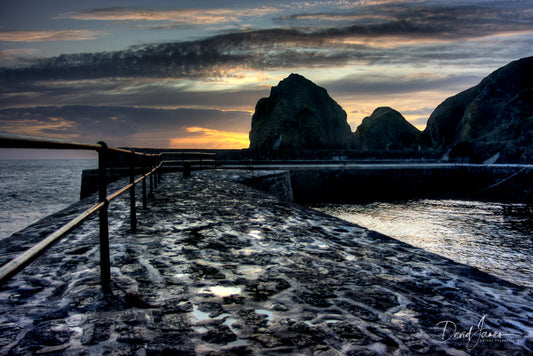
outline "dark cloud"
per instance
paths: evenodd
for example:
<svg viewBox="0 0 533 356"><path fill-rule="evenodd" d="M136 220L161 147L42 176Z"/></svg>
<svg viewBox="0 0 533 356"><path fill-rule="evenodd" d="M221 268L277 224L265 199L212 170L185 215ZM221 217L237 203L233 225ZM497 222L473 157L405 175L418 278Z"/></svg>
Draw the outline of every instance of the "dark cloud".
<svg viewBox="0 0 533 356"><path fill-rule="evenodd" d="M179 86L179 81L127 79L107 79L72 82L39 82L30 84L20 83L0 89L0 108L36 106L46 106L51 103L61 106L81 104L95 106L147 107L154 108L202 107L252 110L259 99L269 95L270 88L244 87L237 90L213 91L192 91L186 86ZM392 94L408 94L423 91L436 90L450 92L458 92L477 84L483 78L471 75L425 76L394 75L385 73L380 75L372 74L360 74L348 76L334 81L321 81L316 83L327 89L333 96L354 97L363 94L378 96Z"/></svg>
<svg viewBox="0 0 533 356"><path fill-rule="evenodd" d="M431 111L427 116L423 117L420 117L416 119L410 121L411 124L416 125L425 125L427 122L429 115L430 117Z"/></svg>
<svg viewBox="0 0 533 356"><path fill-rule="evenodd" d="M53 83L42 81L28 84L24 82L12 83L8 86L0 87L0 108L34 106L45 106L51 103L61 106L79 104L101 106L130 106L163 108L194 107L225 108L230 110L237 107L248 107L251 111L259 98L268 94L268 89L261 90L256 87L245 87L239 90L213 91L191 91L188 86L180 85L180 80L176 81L132 79L111 79L74 81L58 81Z"/></svg>
<svg viewBox="0 0 533 356"><path fill-rule="evenodd" d="M425 108L420 108L412 110L406 110L402 112L402 114L407 115L427 115L426 118L433 112L435 108L431 107L423 107Z"/></svg>
<svg viewBox="0 0 533 356"><path fill-rule="evenodd" d="M353 11L335 12L290 14L276 20L281 24L289 24L294 27L303 26L310 26L318 21L332 25L338 22L343 23L350 21L359 23L338 30L332 29L325 31L329 34L340 34L379 36L409 36L459 39L486 36L497 32L531 30L533 23L533 10L529 1L495 2L490 3L466 4L453 3L449 4L392 3L359 7Z"/></svg>
<svg viewBox="0 0 533 356"><path fill-rule="evenodd" d="M235 31L199 40L138 46L115 52L69 54L39 60L35 65L20 69L5 69L0 72L0 78L5 81L36 80L68 80L113 77L199 78L223 76L228 68L239 67L254 69L294 68L322 65L340 65L357 61L368 64L377 63L411 63L428 59L441 60L483 56L470 47L454 48L457 43L442 45L417 44L416 40L457 41L469 40L506 32L533 31L533 11L527 2L518 2L472 6L448 6L394 5L362 8L363 14L375 14L372 20L361 20L349 25L324 27L312 26L298 26L298 21L312 15L299 14L288 18L295 28ZM375 39L393 37L397 39L396 48L383 48L371 44ZM330 19L336 16L345 22L347 14L311 14L315 17L326 16ZM363 41L358 44L343 42L354 39Z"/></svg>
<svg viewBox="0 0 533 356"><path fill-rule="evenodd" d="M348 76L342 79L334 81L321 83L328 91L355 95L360 94L373 94L377 95L392 94L406 94L432 90L451 91L456 91L470 87L477 84L482 78L476 76L466 75L461 76L457 75L451 75L442 77L436 76L405 76L383 75L355 75L353 76Z"/></svg>

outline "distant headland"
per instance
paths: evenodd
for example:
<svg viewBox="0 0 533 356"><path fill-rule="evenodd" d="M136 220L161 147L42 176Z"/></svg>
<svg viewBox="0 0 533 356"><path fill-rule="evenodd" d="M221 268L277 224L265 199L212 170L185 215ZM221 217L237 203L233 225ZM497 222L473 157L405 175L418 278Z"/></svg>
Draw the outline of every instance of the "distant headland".
<svg viewBox="0 0 533 356"><path fill-rule="evenodd" d="M487 76L477 85L445 100L431 113L424 131L420 131L412 125L397 111L388 107L378 107L370 116L365 118L355 132L351 131L345 110L327 94L326 90L300 75L292 74L273 87L269 97L260 99L256 105L250 132L250 151L264 155L295 156L328 150L361 155L410 158L430 157L447 160L476 163L533 163L533 57L527 57L510 63Z"/></svg>

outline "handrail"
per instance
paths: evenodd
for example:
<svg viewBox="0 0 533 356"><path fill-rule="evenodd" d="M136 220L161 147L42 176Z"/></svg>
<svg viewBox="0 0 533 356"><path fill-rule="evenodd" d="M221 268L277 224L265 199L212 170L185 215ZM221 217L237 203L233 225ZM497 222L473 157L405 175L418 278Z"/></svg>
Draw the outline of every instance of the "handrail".
<svg viewBox="0 0 533 356"><path fill-rule="evenodd" d="M63 237L67 233L80 224L93 214L100 210L104 206L105 202L101 202L96 204L82 213L62 227L51 234L47 237L36 244L32 247L1 267L0 270L0 283L2 283L16 274L38 257L53 244Z"/></svg>
<svg viewBox="0 0 533 356"><path fill-rule="evenodd" d="M130 215L131 231L136 233L136 218L135 185L142 181L143 208L146 208L146 179L150 177L150 195L153 195L153 188L157 186L157 180L153 176L157 174L160 180L162 163L161 154L149 154L109 147L103 141L95 145L62 140L7 134L0 134L0 148L36 148L61 149L94 150L98 152L99 182L99 202L88 209L9 262L0 267L0 285L16 274L42 254L74 228L79 225L96 212L100 213L99 225L100 229L100 258L101 284L104 291L109 291L110 277L109 239L108 232L108 218L107 209L111 201L129 190L130 194ZM110 152L124 154L129 157L130 173L130 184L107 196L106 187L107 183L106 178L107 157ZM134 179L135 169L135 157L142 157L142 165L144 169L149 169L139 179ZM148 166L145 160L147 157L152 159Z"/></svg>
<svg viewBox="0 0 533 356"><path fill-rule="evenodd" d="M30 136L0 133L0 148L35 148L58 149L90 150L98 151L102 148L102 144L97 144L83 143L72 141L57 139L36 137ZM124 149L105 146L108 151L127 154L131 154L133 151ZM161 154L152 154L135 152L136 155L143 156L158 156Z"/></svg>
<svg viewBox="0 0 533 356"><path fill-rule="evenodd" d="M64 140L20 135L1 133L0 136L0 147L5 148L36 148L59 149L68 149L91 150L97 150L101 148L101 145L95 144L82 143Z"/></svg>

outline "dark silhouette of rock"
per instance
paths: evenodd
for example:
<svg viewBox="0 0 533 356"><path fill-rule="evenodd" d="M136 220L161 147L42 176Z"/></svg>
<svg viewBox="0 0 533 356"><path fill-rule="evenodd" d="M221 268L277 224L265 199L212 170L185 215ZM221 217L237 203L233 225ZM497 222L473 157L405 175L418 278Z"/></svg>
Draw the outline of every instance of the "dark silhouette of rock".
<svg viewBox="0 0 533 356"><path fill-rule="evenodd" d="M497 70L481 81L478 85L447 99L437 107L428 120L427 127L417 140L417 144L421 149L428 148L448 152L453 159L462 157L471 161L483 161L493 157L492 161L509 162L533 162L533 56L512 62Z"/></svg>
<svg viewBox="0 0 533 356"><path fill-rule="evenodd" d="M399 112L389 107L380 107L375 109L371 116L364 118L361 124L357 129L355 133L355 144L357 148L367 151L386 150L399 150L409 148L420 133L420 131L406 120Z"/></svg>
<svg viewBox="0 0 533 356"><path fill-rule="evenodd" d="M250 133L250 149L259 150L300 149L351 148L353 143L353 137L350 127L347 122L347 116L344 110L328 95L327 91L300 75L292 74L271 89L270 97L261 99L257 102Z"/></svg>

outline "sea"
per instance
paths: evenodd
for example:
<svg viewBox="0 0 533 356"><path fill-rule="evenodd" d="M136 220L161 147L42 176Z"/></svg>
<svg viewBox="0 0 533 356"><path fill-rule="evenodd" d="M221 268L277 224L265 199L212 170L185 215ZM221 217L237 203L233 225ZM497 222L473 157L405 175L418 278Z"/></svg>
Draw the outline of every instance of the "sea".
<svg viewBox="0 0 533 356"><path fill-rule="evenodd" d="M367 228L425 250L473 267L505 280L522 286L533 287L533 204L472 201L423 199L397 202L377 202L362 204L324 204L313 207L321 211Z"/></svg>
<svg viewBox="0 0 533 356"><path fill-rule="evenodd" d="M97 168L97 159L20 159L14 160L0 159L0 240L34 223L51 214L61 210L80 200L82 170Z"/></svg>
<svg viewBox="0 0 533 356"><path fill-rule="evenodd" d="M533 287L533 210L533 204L450 200L430 200L426 199L395 202L379 202L360 204L322 204L311 207L326 213L381 233L428 251L477 268L492 275L522 286ZM0 160L0 244L3 239L53 213L63 209L79 200L82 170L97 168L97 159L40 159L6 160Z"/></svg>

